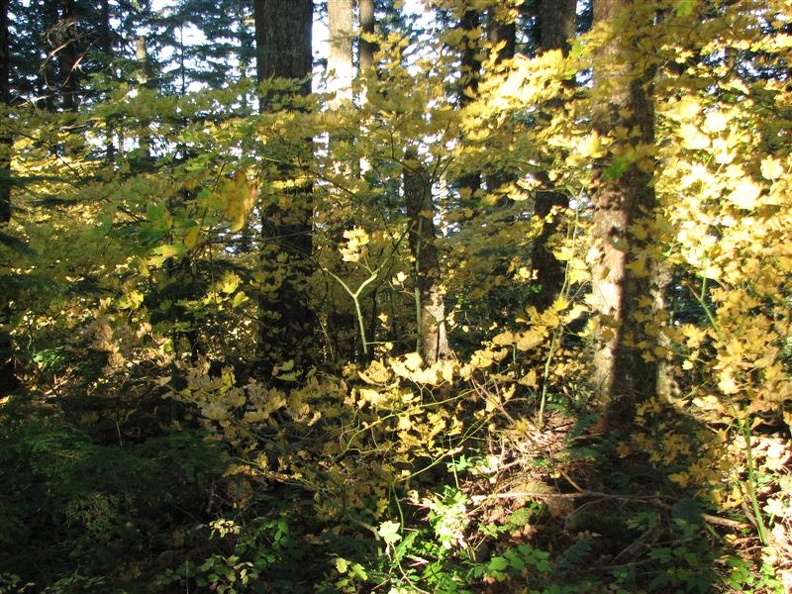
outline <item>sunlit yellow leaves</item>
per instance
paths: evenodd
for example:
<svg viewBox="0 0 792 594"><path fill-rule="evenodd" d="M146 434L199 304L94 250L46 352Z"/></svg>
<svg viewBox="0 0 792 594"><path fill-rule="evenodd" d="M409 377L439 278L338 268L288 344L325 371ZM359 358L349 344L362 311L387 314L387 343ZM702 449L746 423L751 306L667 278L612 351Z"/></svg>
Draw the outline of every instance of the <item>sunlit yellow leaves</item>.
<svg viewBox="0 0 792 594"><path fill-rule="evenodd" d="M237 290L242 281L242 279L236 274L232 272L227 272L224 276L220 283L219 288L222 293L228 294L232 293Z"/></svg>
<svg viewBox="0 0 792 594"><path fill-rule="evenodd" d="M379 385L387 384L393 378L391 371L380 361L374 359L366 370L362 370L358 372L361 379L368 384Z"/></svg>
<svg viewBox="0 0 792 594"><path fill-rule="evenodd" d="M546 338L546 331L528 330L520 332L505 332L498 335L493 338L493 344L500 346L514 345L519 351L529 351L542 344Z"/></svg>
<svg viewBox="0 0 792 594"><path fill-rule="evenodd" d="M737 182L732 191L728 194L726 198L739 209L744 210L752 210L757 206L758 200L763 189L751 179L746 177Z"/></svg>
<svg viewBox="0 0 792 594"><path fill-rule="evenodd" d="M369 235L365 229L358 227L352 229L348 229L343 232L343 236L347 240L346 243L339 246L339 251L342 256L342 260L348 262L358 262L367 255L368 245L370 241Z"/></svg>
<svg viewBox="0 0 792 594"><path fill-rule="evenodd" d="M784 174L785 170L780 160L772 156L768 156L761 161L761 173L764 178L771 181L779 178Z"/></svg>
<svg viewBox="0 0 792 594"><path fill-rule="evenodd" d="M399 377L421 385L425 385L438 386L444 383L453 381L457 366L455 362L448 360L441 360L434 363L428 367L424 367L420 354L413 352L405 355L400 358L393 358L389 360L390 365L395 375Z"/></svg>
<svg viewBox="0 0 792 594"><path fill-rule="evenodd" d="M686 95L679 100L674 107L671 113L681 120L686 121L691 121L702 113L703 110L702 106L696 98L692 96Z"/></svg>
<svg viewBox="0 0 792 594"><path fill-rule="evenodd" d="M134 289L128 289L121 297L118 302L118 307L121 309L129 309L134 310L141 306L145 296L140 292Z"/></svg>
<svg viewBox="0 0 792 594"><path fill-rule="evenodd" d="M727 129L729 124L728 118L722 111L712 111L706 114L703 125L703 130L710 134L717 134Z"/></svg>
<svg viewBox="0 0 792 594"><path fill-rule="evenodd" d="M594 159L601 158L604 154L604 149L602 140L597 130L585 135L580 141L577 146L577 150L583 159Z"/></svg>
<svg viewBox="0 0 792 594"><path fill-rule="evenodd" d="M703 150L709 148L711 141L710 137L704 133L696 126L692 124L683 124L680 128L680 135L682 142L682 146L687 149L694 150Z"/></svg>
<svg viewBox="0 0 792 594"><path fill-rule="evenodd" d="M229 178L223 178L218 182L216 193L221 205L223 215L229 223L229 227L232 232L241 231L258 197L258 185L250 180L246 170L240 169Z"/></svg>
<svg viewBox="0 0 792 594"><path fill-rule="evenodd" d="M521 377L518 381L519 384L526 387L530 389L534 389L538 388L538 375L535 369L531 369L527 374Z"/></svg>
<svg viewBox="0 0 792 594"><path fill-rule="evenodd" d="M386 404L390 399L388 394L371 388L360 388L357 392L359 399L359 405L361 406L367 404L373 407L377 408Z"/></svg>

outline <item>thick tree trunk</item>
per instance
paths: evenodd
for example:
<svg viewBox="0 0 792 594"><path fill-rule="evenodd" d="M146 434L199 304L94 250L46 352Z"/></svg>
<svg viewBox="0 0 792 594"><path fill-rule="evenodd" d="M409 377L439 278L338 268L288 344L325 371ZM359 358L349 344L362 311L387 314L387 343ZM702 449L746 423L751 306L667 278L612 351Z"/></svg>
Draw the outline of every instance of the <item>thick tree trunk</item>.
<svg viewBox="0 0 792 594"><path fill-rule="evenodd" d="M273 78L304 80L299 92L306 94L310 93L311 87L310 75L312 70L312 40L313 2L309 0L254 0L254 11L257 77L260 83Z"/></svg>
<svg viewBox="0 0 792 594"><path fill-rule="evenodd" d="M19 383L14 368L13 340L10 331L6 328L10 320L10 304L8 295L0 295L0 397L18 388ZM11 155L13 140L10 128L10 118L4 117L0 125L0 231L4 231L12 216L11 193ZM10 73L8 0L0 0L0 102L4 107L10 104Z"/></svg>
<svg viewBox="0 0 792 594"><path fill-rule="evenodd" d="M313 272L313 206L311 185L307 183L279 185L286 180L292 180L299 175L292 165L285 163L278 168L277 179L271 180L273 189L268 195L263 196L261 266L266 279L275 289L260 296L261 319L258 354L265 369L291 359L299 366L310 366L317 348L317 321L309 302L308 281ZM293 93L298 95L311 93L313 1L307 0L254 0L254 11L256 50L256 69L259 82L263 83L274 78L292 79L299 82ZM303 146L284 146L282 150L296 161L311 159L311 140L305 138ZM270 111L273 102L282 100L288 106L288 97L266 94L260 97L260 111Z"/></svg>
<svg viewBox="0 0 792 594"><path fill-rule="evenodd" d="M408 236L411 253L415 261L415 280L417 291L418 352L422 355L425 364L431 364L441 359L450 358L453 354L448 341L442 277L439 256L436 243L436 232L434 222L434 206L432 200L432 180L423 166L419 161L414 151L408 151L405 157L405 167L403 177L404 190L408 219L410 227Z"/></svg>
<svg viewBox="0 0 792 594"><path fill-rule="evenodd" d="M481 33L480 29L481 19L479 12L474 9L468 9L464 13L459 23L459 27L463 34L462 39L462 51L460 69L460 77L458 95L459 108L464 108L472 102L476 97L481 76ZM480 171L471 171L458 180L459 191L464 200L469 200L480 190L482 182L482 176Z"/></svg>
<svg viewBox="0 0 792 594"><path fill-rule="evenodd" d="M570 201L566 194L555 189L547 175L540 175L543 189L536 193L534 215L544 223L539 236L534 240L532 248L532 264L541 290L534 294L531 303L541 312L552 305L562 291L565 279L565 264L556 259L549 243L554 235L558 232L561 219L560 211L567 210ZM539 38L542 51L560 50L566 55L569 49L569 43L576 31L576 0L542 0L539 13Z"/></svg>
<svg viewBox="0 0 792 594"><path fill-rule="evenodd" d="M601 49L598 62L602 67L596 77L596 87L607 85L608 97L602 97L594 115L596 128L601 135L611 135L615 129L627 131L626 136L615 138L610 156L598 164L592 189L593 211L593 243L589 255L592 277L591 302L595 311L594 384L602 403L608 425L615 426L628 424L633 417L636 404L655 393L658 376L658 365L652 352L657 336L650 336L657 265L648 246L657 202L653 185L653 163L646 158L639 163L618 163L614 155L627 154L629 148L644 147L654 143L654 117L652 93L653 72L624 45L623 38L616 31L608 45ZM619 13L632 7L631 0L600 0L595 5L595 24L607 26Z"/></svg>
<svg viewBox="0 0 792 594"><path fill-rule="evenodd" d="M79 49L77 45L77 24L74 0L63 0L62 7L62 17L59 24L60 34L56 36L62 47L59 53L60 70L61 78L62 106L65 111L77 111L79 104L80 82L78 65L79 59Z"/></svg>
<svg viewBox="0 0 792 594"><path fill-rule="evenodd" d="M327 89L329 93L334 93L335 97L330 100L330 108L336 107L343 102L352 100L352 82L355 76L355 71L353 59L353 0L328 0L328 25L329 33L328 72Z"/></svg>
<svg viewBox="0 0 792 594"><path fill-rule="evenodd" d="M375 31L375 9L374 0L358 0L359 20L361 35L359 42L359 68L361 72L365 72L374 66L375 62L375 54L377 50L377 44L366 38L373 35Z"/></svg>
<svg viewBox="0 0 792 594"><path fill-rule="evenodd" d="M497 47L496 63L500 64L505 61L513 59L516 51L516 23L512 20L504 21L505 14L494 7L487 10L487 39L492 47ZM491 192L496 191L503 186L515 180L514 173L504 170L488 171L486 178L486 187ZM510 201L504 197L499 200L499 204L506 204Z"/></svg>
<svg viewBox="0 0 792 594"><path fill-rule="evenodd" d="M11 183L10 175L11 155L13 140L10 128L11 120L5 116L0 129L0 226L9 222L11 218ZM8 0L0 0L0 104L7 107L10 102L10 72Z"/></svg>

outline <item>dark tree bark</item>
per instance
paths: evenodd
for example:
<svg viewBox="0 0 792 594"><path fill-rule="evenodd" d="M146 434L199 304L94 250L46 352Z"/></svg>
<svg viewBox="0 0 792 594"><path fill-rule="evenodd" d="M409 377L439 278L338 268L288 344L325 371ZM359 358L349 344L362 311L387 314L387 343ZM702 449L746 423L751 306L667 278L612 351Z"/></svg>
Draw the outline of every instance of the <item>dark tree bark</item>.
<svg viewBox="0 0 792 594"><path fill-rule="evenodd" d="M513 20L503 21L504 16L497 8L489 8L487 15L487 40L493 47L497 48L496 63L500 64L505 61L513 59L516 51L516 42L517 26ZM486 187L491 192L496 191L503 186L515 180L515 175L511 172L501 169L493 171L489 171L486 176ZM503 206L509 203L509 198L503 197L497 202Z"/></svg>
<svg viewBox="0 0 792 594"><path fill-rule="evenodd" d="M374 0L358 0L359 19L359 23L362 35L359 40L359 68L361 72L365 72L374 66L375 62L375 54L378 48L376 43L366 38L374 34L375 30L375 5Z"/></svg>
<svg viewBox="0 0 792 594"><path fill-rule="evenodd" d="M0 300L0 396L10 393L19 386L14 367L13 337L6 328L9 322L10 306L8 295L1 295ZM13 140L10 128L11 120L4 115L0 130L0 231L4 231L12 216L11 193L11 155ZM10 69L8 0L0 0L0 102L5 107L10 104Z"/></svg>
<svg viewBox="0 0 792 594"><path fill-rule="evenodd" d="M459 27L463 33L458 100L460 108L464 108L474 100L478 91L478 86L481 76L481 49L480 36L481 16L478 10L472 9L467 9L460 20ZM480 190L482 182L482 176L480 171L474 171L465 175L458 180L459 189L463 199L470 199Z"/></svg>
<svg viewBox="0 0 792 594"><path fill-rule="evenodd" d="M256 67L258 82L263 82L273 78L281 78L303 80L300 92L306 94L310 93L311 89L310 75L312 70L312 40L313 2L309 0L255 0L254 5L255 36L256 42Z"/></svg>
<svg viewBox="0 0 792 594"><path fill-rule="evenodd" d="M259 341L259 357L265 368L293 359L299 366L311 365L317 348L317 323L315 314L310 305L307 281L313 271L312 257L313 247L313 204L310 184L297 184L274 190L263 197L261 265L265 275L277 288L262 295L259 301L262 319ZM311 93L313 3L309 0L254 0L257 77L260 83L276 78L295 80L296 85L290 94L294 97ZM272 188L278 188L278 181L293 179L298 173L291 163L311 159L311 140L306 138L301 146L282 146L283 159ZM270 93L260 97L261 112L272 110L274 101L288 106L289 98L282 95L278 97Z"/></svg>
<svg viewBox="0 0 792 594"><path fill-rule="evenodd" d="M421 355L425 364L431 364L441 359L449 359L453 354L448 341L444 297L442 286L442 274L436 242L436 232L434 222L434 207L432 199L432 179L418 159L414 150L408 150L405 156L405 166L403 176L404 191L409 227L408 239L411 253L415 261L415 279L417 290L418 351Z"/></svg>
<svg viewBox="0 0 792 594"><path fill-rule="evenodd" d="M11 153L13 142L11 131L9 127L11 123L10 119L4 117L0 131L0 227L10 221L12 212L11 207L11 182L10 177ZM9 22L8 11L9 4L8 0L0 0L0 105L9 106L11 97L10 90Z"/></svg>
<svg viewBox="0 0 792 594"><path fill-rule="evenodd" d="M532 264L540 290L532 296L531 302L540 312L551 306L561 293L565 278L565 264L556 259L549 244L551 239L559 230L561 215L556 213L568 209L569 199L566 194L555 189L547 175L539 175L543 188L535 194L534 215L544 222L542 230L532 245ZM560 50L566 55L569 49L569 40L574 36L576 28L576 0L542 0L539 12L539 42L541 51Z"/></svg>
<svg viewBox="0 0 792 594"><path fill-rule="evenodd" d="M603 68L595 75L597 88L607 83L608 94L597 104L594 116L596 129L603 137L620 128L628 133L615 139L611 154L598 163L591 192L593 204L593 245L589 253L592 276L592 304L595 310L594 384L606 414L606 425L615 427L628 425L633 417L636 404L655 393L658 377L658 364L651 356L650 348L657 340L649 332L659 264L652 261L648 247L657 201L652 183L653 169L651 162L631 163L616 168L613 155L622 154L629 148L654 144L653 69L637 58L632 47L626 45L625 36L616 31L608 44L599 51L598 62ZM632 0L600 0L595 3L595 24L606 26L615 22L617 15L633 6Z"/></svg>
<svg viewBox="0 0 792 594"><path fill-rule="evenodd" d="M79 105L80 81L78 65L80 54L77 41L77 21L74 0L62 0L62 14L59 26L59 34L55 37L60 43L62 49L58 52L60 65L61 80L62 106L65 111L76 111Z"/></svg>

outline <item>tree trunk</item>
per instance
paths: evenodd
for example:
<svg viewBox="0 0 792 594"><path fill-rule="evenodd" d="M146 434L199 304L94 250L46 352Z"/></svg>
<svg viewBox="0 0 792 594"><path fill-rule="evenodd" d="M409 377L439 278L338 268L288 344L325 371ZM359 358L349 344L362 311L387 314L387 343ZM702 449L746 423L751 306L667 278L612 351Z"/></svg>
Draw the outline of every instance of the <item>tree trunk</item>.
<svg viewBox="0 0 792 594"><path fill-rule="evenodd" d="M377 48L377 44L366 37L372 36L375 31L375 9L374 0L358 0L359 19L359 23L361 31L361 36L359 40L359 68L361 72L365 72L374 66L375 62L374 58Z"/></svg>
<svg viewBox="0 0 792 594"><path fill-rule="evenodd" d="M80 83L78 66L79 58L79 49L77 43L77 26L74 0L63 0L62 7L62 17L59 24L59 33L56 37L62 46L59 52L60 72L61 77L60 84L62 96L62 106L65 111L77 111L79 104Z"/></svg>
<svg viewBox="0 0 792 594"><path fill-rule="evenodd" d="M534 215L543 222L542 230L533 242L532 251L532 264L540 290L532 296L531 303L541 312L552 305L562 291L565 279L565 264L556 259L549 243L551 239L559 230L561 215L553 212L568 209L569 199L565 193L556 190L547 175L539 175L543 188L535 194ZM565 56L569 49L569 41L576 33L576 0L542 0L539 13L539 40L542 51L561 50Z"/></svg>
<svg viewBox="0 0 792 594"><path fill-rule="evenodd" d="M463 109L474 100L478 91L478 87L481 76L481 46L480 31L481 19L479 11L472 9L468 9L464 13L459 23L459 27L463 34L462 39L462 51L460 67L460 77L458 95L459 106ZM475 196L481 187L482 181L481 171L471 171L458 180L459 191L463 200L468 200Z"/></svg>
<svg viewBox="0 0 792 594"><path fill-rule="evenodd" d="M0 227L10 221L12 212L11 205L11 153L13 145L13 139L10 128L11 122L10 118L5 117L0 130ZM7 107L10 103L10 64L8 0L0 0L0 104Z"/></svg>
<svg viewBox="0 0 792 594"><path fill-rule="evenodd" d="M313 248L313 212L312 189L309 183L290 184L278 189L279 182L294 179L298 173L293 166L284 162L272 182L273 192L263 197L261 264L265 277L275 289L260 296L261 319L258 354L265 369L291 359L303 368L315 361L317 324L308 296L308 280L313 272L312 256ZM309 94L311 90L313 3L309 0L255 0L254 7L257 79L262 83L274 78L292 79L298 84L292 94ZM312 142L306 138L301 146L283 146L284 153L294 155L294 160L310 160ZM260 111L269 111L274 100L288 104L288 97L266 94L260 98Z"/></svg>
<svg viewBox="0 0 792 594"><path fill-rule="evenodd" d="M3 294L0 298L0 396L6 395L20 386L14 368L13 338L6 328L10 320L10 297ZM5 117L0 130L0 231L4 231L12 216L11 199L11 154L13 142L10 127L11 123L10 118ZM10 73L8 0L0 0L0 102L4 107L10 104Z"/></svg>
<svg viewBox="0 0 792 594"><path fill-rule="evenodd" d="M592 246L588 256L592 274L591 300L595 313L594 385L606 415L606 425L615 427L627 425L633 417L636 404L655 393L659 368L650 349L657 339L648 330L651 321L656 265L650 254L651 227L657 202L652 182L654 164L649 160L627 163L618 161L615 155L631 154L630 149L645 147L654 143L654 115L652 93L653 71L624 44L624 35L614 32L611 41L599 51L598 62L602 66L595 76L595 88L608 88L606 97L601 97L593 115L597 131L604 136L623 129L627 134L614 139L610 155L597 164L592 190L593 211ZM633 6L631 0L601 0L595 3L595 24L606 26L614 22L617 15Z"/></svg>
<svg viewBox="0 0 792 594"><path fill-rule="evenodd" d="M418 159L414 150L408 150L405 156L405 164L403 180L409 228L408 236L411 253L414 259L417 307L417 319L418 329L417 350L421 354L425 364L429 365L440 359L447 359L453 355L448 341L441 269L436 242L436 232L434 224L434 206L432 200L432 181L425 168Z"/></svg>
<svg viewBox="0 0 792 594"><path fill-rule="evenodd" d="M329 104L332 109L343 102L352 100L352 82L355 76L355 70L353 60L353 0L328 0L329 51L327 68L328 72L327 89L329 93L335 93Z"/></svg>

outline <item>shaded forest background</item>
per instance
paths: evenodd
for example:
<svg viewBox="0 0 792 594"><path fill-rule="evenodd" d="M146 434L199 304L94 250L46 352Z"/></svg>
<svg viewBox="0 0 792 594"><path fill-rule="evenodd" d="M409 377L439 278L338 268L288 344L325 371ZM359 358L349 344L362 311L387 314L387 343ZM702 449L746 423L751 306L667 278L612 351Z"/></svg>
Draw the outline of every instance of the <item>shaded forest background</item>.
<svg viewBox="0 0 792 594"><path fill-rule="evenodd" d="M0 593L329 592L439 593L792 592L792 184L790 172L792 10L785 0L428 0L416 6L385 0L173 0L0 0L0 546Z"/></svg>

